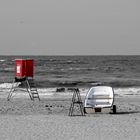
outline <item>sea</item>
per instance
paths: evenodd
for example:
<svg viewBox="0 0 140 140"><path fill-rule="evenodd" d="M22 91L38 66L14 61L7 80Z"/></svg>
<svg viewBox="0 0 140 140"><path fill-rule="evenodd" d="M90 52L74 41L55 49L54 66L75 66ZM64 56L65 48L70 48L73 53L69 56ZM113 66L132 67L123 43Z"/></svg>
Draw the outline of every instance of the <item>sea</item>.
<svg viewBox="0 0 140 140"><path fill-rule="evenodd" d="M100 85L112 86L114 88L118 89L119 92L121 88L122 89L127 89L125 93L132 94L140 94L140 56L131 55L127 56L120 55L114 56L115 55L111 56L0 56L0 92L4 89L8 89L12 82L15 77L15 59L33 59L34 61L34 79L37 84L37 87L40 89L54 88L61 87L72 87L89 88L93 86Z"/></svg>

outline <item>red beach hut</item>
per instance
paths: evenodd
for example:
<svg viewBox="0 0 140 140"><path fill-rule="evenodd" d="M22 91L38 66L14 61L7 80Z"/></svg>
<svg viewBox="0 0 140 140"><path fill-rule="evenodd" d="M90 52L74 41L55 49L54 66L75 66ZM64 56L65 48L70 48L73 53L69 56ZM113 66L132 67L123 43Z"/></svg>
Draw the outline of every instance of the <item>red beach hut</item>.
<svg viewBox="0 0 140 140"><path fill-rule="evenodd" d="M33 79L33 71L34 73L33 64L33 60L31 59L16 59L15 62L15 77L21 79L27 77L32 77Z"/></svg>

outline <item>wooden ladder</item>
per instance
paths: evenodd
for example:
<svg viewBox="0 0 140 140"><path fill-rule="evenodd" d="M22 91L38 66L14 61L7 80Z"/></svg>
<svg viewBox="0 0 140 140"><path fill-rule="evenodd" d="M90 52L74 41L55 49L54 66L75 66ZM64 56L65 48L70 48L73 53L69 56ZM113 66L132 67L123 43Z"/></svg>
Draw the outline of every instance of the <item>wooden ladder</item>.
<svg viewBox="0 0 140 140"><path fill-rule="evenodd" d="M81 98L80 93L78 88L77 87L74 91L72 98L71 106L70 107L69 112L69 116L73 116L73 113L75 104L78 104L80 108L81 115L84 116L85 116L84 111L83 103Z"/></svg>
<svg viewBox="0 0 140 140"><path fill-rule="evenodd" d="M38 98L39 102L40 100L40 99L36 85L36 84L33 79L29 79L31 80L27 80L27 87L29 94L30 92L29 96L30 94L32 99L30 100L35 100L33 99Z"/></svg>

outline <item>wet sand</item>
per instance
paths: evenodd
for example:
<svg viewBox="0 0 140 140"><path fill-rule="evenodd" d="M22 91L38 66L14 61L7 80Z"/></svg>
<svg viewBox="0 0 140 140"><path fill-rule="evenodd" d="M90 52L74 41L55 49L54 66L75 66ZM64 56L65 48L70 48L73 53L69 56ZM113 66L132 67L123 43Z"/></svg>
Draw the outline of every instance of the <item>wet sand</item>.
<svg viewBox="0 0 140 140"><path fill-rule="evenodd" d="M100 139L98 140L107 139L111 140L113 139L118 140L123 139L131 139L136 140L140 139L140 96L136 95L132 95L130 96L116 96L114 104L118 105L117 106L117 114L102 113L90 114L86 114L86 116L80 116L80 111L76 108L74 112L75 116L70 117L68 115L71 102L71 96L43 97L41 97L41 101L35 100L36 101L31 101L28 96L26 98L17 96L9 101L5 97L0 99L0 139L5 140L3 139L10 140L43 140L45 139L50 140L61 140L65 139L70 140L83 140ZM7 96L6 92L4 96Z"/></svg>

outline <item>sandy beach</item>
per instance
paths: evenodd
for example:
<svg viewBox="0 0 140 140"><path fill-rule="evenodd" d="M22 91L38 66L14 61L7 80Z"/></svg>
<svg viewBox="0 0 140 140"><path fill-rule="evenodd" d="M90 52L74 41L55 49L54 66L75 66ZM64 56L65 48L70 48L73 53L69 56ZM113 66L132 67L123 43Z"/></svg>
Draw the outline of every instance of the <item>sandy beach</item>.
<svg viewBox="0 0 140 140"><path fill-rule="evenodd" d="M0 7L0 140L140 140L140 46L140 1L136 0L84 0L61 0L1 0ZM73 100L76 105L72 116L69 112L71 105L74 91L80 93L81 97L78 101ZM104 86L101 88L90 89L97 86ZM90 107L94 107L91 114ZM104 111L105 106L108 110ZM83 102L83 106L79 107L80 106ZM83 115L80 114L83 110Z"/></svg>
<svg viewBox="0 0 140 140"><path fill-rule="evenodd" d="M7 102L6 96L9 94L3 92L1 93L0 104L0 139L3 140L23 140L21 139L28 140L61 140L65 139L72 140L83 140L100 139L98 140L107 139L111 140L113 139L117 140L126 139L130 139L136 140L140 139L140 104L139 100L140 96L138 95L122 96L115 96L115 102L113 103L117 105L117 114L102 113L90 114L86 114L86 116L79 116L80 112L76 108L74 112L75 116L68 116L71 100L71 96L49 96L45 97L41 96L41 101L36 100L32 102L29 98L28 95L24 96L20 96L17 94L14 98ZM85 96L82 96L83 101Z"/></svg>

